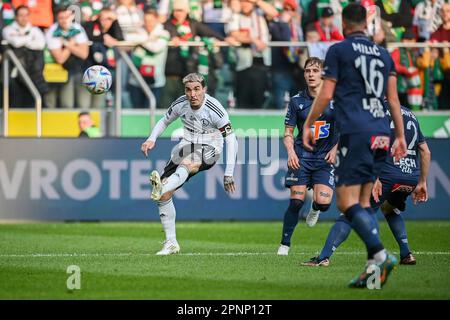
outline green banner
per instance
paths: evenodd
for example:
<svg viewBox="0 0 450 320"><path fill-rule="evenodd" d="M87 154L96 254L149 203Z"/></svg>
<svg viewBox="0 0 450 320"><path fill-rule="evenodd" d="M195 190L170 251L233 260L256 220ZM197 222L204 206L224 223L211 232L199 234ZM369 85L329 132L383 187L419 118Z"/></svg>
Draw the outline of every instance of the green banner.
<svg viewBox="0 0 450 320"><path fill-rule="evenodd" d="M262 112L253 111L249 112L245 111L235 111L230 113L230 118L235 131L239 137L246 136L252 137L269 135L281 137L284 133L284 114L277 111L272 112L268 111L260 111ZM416 112L423 133L425 137L446 138L450 138L450 112L438 112L434 113L422 112ZM122 117L122 137L147 137L150 133L150 126L149 113L144 111L126 110ZM181 122L179 119L168 127L162 136L170 138L173 134L181 136L182 132L176 130L181 128ZM160 119L164 113L163 109L157 111L156 122Z"/></svg>

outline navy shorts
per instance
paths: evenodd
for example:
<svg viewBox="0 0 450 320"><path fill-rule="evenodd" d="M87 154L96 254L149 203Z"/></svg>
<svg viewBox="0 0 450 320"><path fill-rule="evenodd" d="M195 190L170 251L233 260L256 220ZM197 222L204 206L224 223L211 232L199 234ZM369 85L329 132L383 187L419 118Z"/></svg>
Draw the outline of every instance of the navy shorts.
<svg viewBox="0 0 450 320"><path fill-rule="evenodd" d="M161 176L161 180L168 177L174 173L183 159L190 157L194 158L201 159L201 164L199 170L195 173L190 173L185 183L192 177L198 173L202 171L208 170L215 165L220 156L220 153L217 153L216 149L212 146L204 144L185 144L183 145L178 145L172 155L170 160L167 163Z"/></svg>
<svg viewBox="0 0 450 320"><path fill-rule="evenodd" d="M411 178L403 176L393 177L386 178L380 177L380 181L382 184L382 194L377 204L374 200L372 196L371 201L371 206L373 210L378 210L381 205L386 201L393 207L402 212L406 210L406 201L408 197L414 190L418 182L418 178Z"/></svg>
<svg viewBox="0 0 450 320"><path fill-rule="evenodd" d="M327 185L334 190L334 167L330 164L323 160L300 160L300 168L296 170L293 170L289 168L285 178L285 187L288 188L299 185L304 185L310 188L317 184Z"/></svg>
<svg viewBox="0 0 450 320"><path fill-rule="evenodd" d="M355 134L340 135L337 154L335 165L336 168L335 177L336 186L347 185L359 185L375 181L376 178L380 172L390 148L390 139L389 135L366 132L362 132Z"/></svg>

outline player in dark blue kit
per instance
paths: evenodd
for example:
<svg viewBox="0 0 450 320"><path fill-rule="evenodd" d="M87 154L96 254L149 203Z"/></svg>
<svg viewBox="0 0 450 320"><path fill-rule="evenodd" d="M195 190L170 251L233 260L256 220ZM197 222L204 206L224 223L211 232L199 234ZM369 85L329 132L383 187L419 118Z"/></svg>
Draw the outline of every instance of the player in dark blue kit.
<svg viewBox="0 0 450 320"><path fill-rule="evenodd" d="M427 187L426 182L430 164L431 154L427 144L423 136L418 122L414 114L402 106L402 111L406 141L408 146L407 156L399 161L395 161L393 157L387 157L373 188L372 193L371 206L375 214L380 207L400 248L400 264L409 265L416 265L416 260L409 248L405 224L401 212L405 211L407 197L412 194L414 204L427 201ZM331 229L320 255L302 264L308 266L328 266L330 258L334 252L347 238L351 231L350 223L346 217L341 215ZM391 139L394 140L394 131L391 129Z"/></svg>
<svg viewBox="0 0 450 320"><path fill-rule="evenodd" d="M406 145L397 91L397 81L394 64L388 52L370 41L365 34L366 26L366 9L358 4L350 4L343 11L343 28L347 39L330 47L327 53L324 66L323 83L303 127L303 144L305 148L312 148L314 137L310 128L327 107L330 101L334 99L337 128L340 134L335 167L335 177L338 208L347 218L366 246L368 254L368 262L374 261L380 272L380 285L384 284L397 263L396 258L386 252L380 239L376 221L371 217L370 198L373 184L376 179L378 167L384 162L390 146L390 134L389 125L382 102L387 95L395 128L395 141L392 147L392 154L397 161L406 155ZM365 287L371 274L365 267L363 272L349 283L349 287Z"/></svg>
<svg viewBox="0 0 450 320"><path fill-rule="evenodd" d="M292 235L299 219L299 213L304 203L307 187L313 187L313 200L312 207L306 219L307 226L315 226L320 212L328 211L334 190L334 168L332 164L335 159L338 137L335 127L334 114L334 108L331 102L329 108L314 122L313 131L317 142L313 151L303 149L302 134L303 124L308 115L310 108L322 82L321 75L323 68L323 60L311 56L305 63L304 69L307 89L292 97L286 114L284 143L288 153L288 170L285 180L285 184L291 191L290 203L284 217L281 243L277 255L288 255ZM295 140L293 134L297 126L298 134Z"/></svg>

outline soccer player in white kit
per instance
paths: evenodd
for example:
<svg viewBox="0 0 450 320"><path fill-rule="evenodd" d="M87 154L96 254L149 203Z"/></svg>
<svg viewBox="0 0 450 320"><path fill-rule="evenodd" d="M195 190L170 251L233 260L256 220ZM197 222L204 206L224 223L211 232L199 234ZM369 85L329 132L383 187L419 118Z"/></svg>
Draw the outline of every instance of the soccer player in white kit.
<svg viewBox="0 0 450 320"><path fill-rule="evenodd" d="M153 170L150 175L150 181L153 187L150 198L158 203L160 217L166 237L161 250L155 254L160 255L168 255L177 253L181 250L176 238L175 222L176 212L172 198L173 193L198 172L210 169L219 158L223 147L223 141L225 140L227 148L226 167L223 181L225 190L230 193L235 192L235 186L233 176L238 146L235 134L232 129L228 114L219 101L206 93L205 79L201 74L191 73L182 79L185 89L185 94L174 101L171 105L163 118L156 124L149 137L141 146L141 150L147 157L149 151L154 148L157 138L163 133L167 126L178 118L182 120L184 132L182 139L172 152L171 159L167 164L162 175Z"/></svg>

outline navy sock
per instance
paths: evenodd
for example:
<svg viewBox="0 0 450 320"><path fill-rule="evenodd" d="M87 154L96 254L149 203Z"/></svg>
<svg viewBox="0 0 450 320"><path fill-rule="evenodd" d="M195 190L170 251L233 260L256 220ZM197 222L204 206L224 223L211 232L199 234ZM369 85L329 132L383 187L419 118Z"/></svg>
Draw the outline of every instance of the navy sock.
<svg viewBox="0 0 450 320"><path fill-rule="evenodd" d="M357 233L366 246L368 254L368 259L373 259L374 254L384 249L383 244L382 244L377 230L377 226L372 217L369 213L358 204L356 204L346 210L345 215L350 220L353 228Z"/></svg>
<svg viewBox="0 0 450 320"><path fill-rule="evenodd" d="M365 207L367 208L364 208L371 216L373 220L375 225L376 225L377 231L379 234L380 230L379 223L377 217L377 212L370 207Z"/></svg>
<svg viewBox="0 0 450 320"><path fill-rule="evenodd" d="M291 242L291 238L299 219L299 212L304 202L301 200L295 199L291 199L289 206L285 213L283 222L283 226L281 244L288 246L290 246Z"/></svg>
<svg viewBox="0 0 450 320"><path fill-rule="evenodd" d="M399 245L400 249L400 257L403 258L409 254L410 252L405 224L403 217L399 214L393 212L386 215L385 217L394 236Z"/></svg>
<svg viewBox="0 0 450 320"><path fill-rule="evenodd" d="M344 215L340 215L340 216L332 227L329 233L324 246L319 256L319 260L322 260L326 258L330 258L334 252L339 246L342 243L346 240L351 232L352 228L350 222Z"/></svg>

